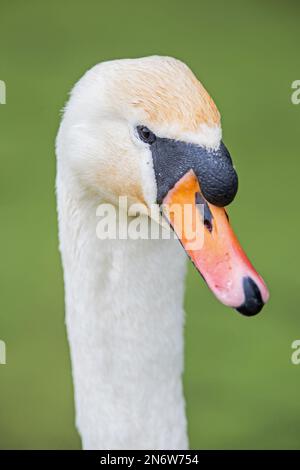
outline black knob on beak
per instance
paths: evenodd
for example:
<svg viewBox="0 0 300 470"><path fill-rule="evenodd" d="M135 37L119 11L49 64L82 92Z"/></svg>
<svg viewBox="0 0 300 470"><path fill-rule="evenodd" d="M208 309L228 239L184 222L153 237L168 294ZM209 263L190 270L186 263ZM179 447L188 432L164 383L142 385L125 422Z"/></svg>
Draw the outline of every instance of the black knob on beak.
<svg viewBox="0 0 300 470"><path fill-rule="evenodd" d="M202 192L207 201L214 205L222 207L226 206L232 202L238 190L238 179L237 174L233 166L231 157L226 147L222 141L219 148L215 151L211 150L206 152L205 158L200 159L194 170L199 180Z"/></svg>
<svg viewBox="0 0 300 470"><path fill-rule="evenodd" d="M237 192L238 186L238 178L232 163L231 156L222 141L217 149L211 149L191 143L164 138L156 137L155 141L150 146L153 158L153 162L157 185L157 201L160 205L166 195L174 186L188 171L193 170L199 181L201 190L206 200L212 204L223 207L229 204L234 198Z"/></svg>

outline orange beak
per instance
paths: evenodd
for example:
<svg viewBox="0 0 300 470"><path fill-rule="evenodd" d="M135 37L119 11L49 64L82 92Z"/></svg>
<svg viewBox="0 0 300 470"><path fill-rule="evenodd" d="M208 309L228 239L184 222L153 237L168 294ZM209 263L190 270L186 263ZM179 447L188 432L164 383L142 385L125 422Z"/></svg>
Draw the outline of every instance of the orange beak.
<svg viewBox="0 0 300 470"><path fill-rule="evenodd" d="M242 249L230 225L227 214L224 208L215 206L207 202L201 192L198 180L192 170L183 176L167 194L163 201L163 212L193 263L217 298L225 305L235 308L241 313L249 316L257 314L269 298L268 290L262 278L255 270Z"/></svg>

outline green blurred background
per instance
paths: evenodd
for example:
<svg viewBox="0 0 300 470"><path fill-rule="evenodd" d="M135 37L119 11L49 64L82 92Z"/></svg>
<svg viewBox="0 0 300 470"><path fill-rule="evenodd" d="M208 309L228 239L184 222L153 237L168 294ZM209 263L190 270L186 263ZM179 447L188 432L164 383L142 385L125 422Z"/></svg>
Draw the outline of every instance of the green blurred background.
<svg viewBox="0 0 300 470"><path fill-rule="evenodd" d="M291 364L291 341L300 338L299 214L299 140L300 106L291 105L291 82L300 78L299 29L300 4L296 1L157 1L35 1L1 0L0 25L0 78L7 84L7 105L0 105L1 193L1 259L0 338L7 343L7 365L0 365L0 448L80 448L80 441L75 429L69 354L64 324L63 280L58 248L54 185L55 173L54 141L62 108L71 87L84 72L95 63L112 58L135 57L153 54L172 55L188 63L213 96L223 116L224 139L232 154L240 177L239 195L230 209L231 220L247 253L267 281L271 292L271 300L260 316L245 318L218 304L191 266L189 270L186 298L186 368L184 376L191 448L300 448L300 367Z"/></svg>

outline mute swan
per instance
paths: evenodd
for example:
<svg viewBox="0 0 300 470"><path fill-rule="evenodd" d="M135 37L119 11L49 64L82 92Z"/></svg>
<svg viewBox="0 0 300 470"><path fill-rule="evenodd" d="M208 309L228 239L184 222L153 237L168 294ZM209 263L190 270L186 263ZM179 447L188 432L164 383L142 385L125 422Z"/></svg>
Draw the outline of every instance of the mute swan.
<svg viewBox="0 0 300 470"><path fill-rule="evenodd" d="M76 421L84 449L184 449L188 447L185 407L182 388L183 356L183 303L186 256L177 239L167 240L99 240L96 235L96 208L102 201L117 205L119 196L125 195L133 202L144 203L147 207L156 202L174 201L181 205L189 201L196 210L196 202L203 203L204 244L202 250L190 250L184 237L180 241L197 268L219 300L247 315L257 314L269 297L267 288L242 251L230 227L224 206L231 202L237 192L237 177L228 151L221 140L220 115L212 99L187 66L180 61L169 57L154 56L140 59L110 61L96 65L83 76L73 89L62 120L57 139L57 195L60 247L64 271L67 332L70 346L75 395ZM176 233L178 229L175 218L169 215L169 221Z"/></svg>

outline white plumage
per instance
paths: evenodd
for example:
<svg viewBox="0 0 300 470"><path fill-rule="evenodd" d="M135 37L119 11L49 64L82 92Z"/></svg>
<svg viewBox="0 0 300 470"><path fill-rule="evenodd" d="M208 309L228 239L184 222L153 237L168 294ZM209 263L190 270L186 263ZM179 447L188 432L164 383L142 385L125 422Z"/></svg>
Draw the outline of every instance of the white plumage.
<svg viewBox="0 0 300 470"><path fill-rule="evenodd" d="M76 85L66 108L57 139L57 194L60 246L64 270L67 332L70 344L75 394L76 422L85 449L185 449L188 445L184 402L181 377L183 369L183 328L184 320L183 303L186 256L177 240L99 240L96 236L96 208L102 202L117 203L118 195L125 194L134 202L154 203L156 198L156 183L149 149L135 137L134 129L137 124L149 125L158 135L214 146L218 146L222 134L215 114L210 122L204 111L203 123L189 124L191 109L179 121L171 110L172 106L179 109L179 102L185 99L184 95L176 96L182 80L182 90L193 92L191 73L185 65L171 58L152 57L144 59L103 63L90 70ZM153 119L153 113L143 107L143 95L147 87L150 97L154 96L153 87L164 85L164 73L174 86L174 99L170 105L170 116L165 113L157 120ZM149 82L148 74L157 76L157 81Z"/></svg>

